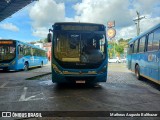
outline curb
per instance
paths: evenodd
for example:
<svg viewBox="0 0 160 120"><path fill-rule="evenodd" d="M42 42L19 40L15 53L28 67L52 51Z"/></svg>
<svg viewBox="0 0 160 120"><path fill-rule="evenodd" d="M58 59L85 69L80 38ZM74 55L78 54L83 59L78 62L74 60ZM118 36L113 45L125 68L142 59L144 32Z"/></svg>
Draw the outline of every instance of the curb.
<svg viewBox="0 0 160 120"><path fill-rule="evenodd" d="M49 73L43 73L45 74L38 75L28 78L24 79L27 80L36 80L37 77L42 77L46 75L52 74L52 72L47 72Z"/></svg>

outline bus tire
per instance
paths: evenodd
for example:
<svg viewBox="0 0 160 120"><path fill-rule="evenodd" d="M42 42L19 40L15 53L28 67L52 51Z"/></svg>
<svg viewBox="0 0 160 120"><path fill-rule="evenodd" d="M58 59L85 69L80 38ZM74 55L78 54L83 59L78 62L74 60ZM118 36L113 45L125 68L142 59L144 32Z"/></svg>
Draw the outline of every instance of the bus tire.
<svg viewBox="0 0 160 120"><path fill-rule="evenodd" d="M3 68L3 71L6 72L10 69L7 68Z"/></svg>
<svg viewBox="0 0 160 120"><path fill-rule="evenodd" d="M137 79L140 80L141 78L140 72L140 68L139 65L136 65L135 70L135 74Z"/></svg>
<svg viewBox="0 0 160 120"><path fill-rule="evenodd" d="M28 71L29 69L29 65L30 64L26 63L24 65L24 71Z"/></svg>
<svg viewBox="0 0 160 120"><path fill-rule="evenodd" d="M42 60L40 67L43 67L43 62Z"/></svg>

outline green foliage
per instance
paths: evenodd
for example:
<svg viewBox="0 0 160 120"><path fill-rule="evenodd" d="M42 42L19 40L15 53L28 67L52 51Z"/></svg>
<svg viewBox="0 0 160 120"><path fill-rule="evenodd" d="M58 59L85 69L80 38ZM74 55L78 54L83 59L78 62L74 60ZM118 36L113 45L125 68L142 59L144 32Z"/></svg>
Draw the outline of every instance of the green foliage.
<svg viewBox="0 0 160 120"><path fill-rule="evenodd" d="M130 38L131 39L126 39L126 40L122 38L121 38L117 41L119 42L109 41L108 42L109 46L113 46L108 48L108 52L109 58L111 58L115 56L121 57L119 56L123 54L124 54L124 49L128 47L128 42L132 39ZM114 53L115 50L115 55Z"/></svg>
<svg viewBox="0 0 160 120"><path fill-rule="evenodd" d="M47 43L47 38L43 39L40 40L36 42L40 43Z"/></svg>
<svg viewBox="0 0 160 120"><path fill-rule="evenodd" d="M124 46L122 45L116 45L115 48L116 52L120 54L122 54L124 51Z"/></svg>

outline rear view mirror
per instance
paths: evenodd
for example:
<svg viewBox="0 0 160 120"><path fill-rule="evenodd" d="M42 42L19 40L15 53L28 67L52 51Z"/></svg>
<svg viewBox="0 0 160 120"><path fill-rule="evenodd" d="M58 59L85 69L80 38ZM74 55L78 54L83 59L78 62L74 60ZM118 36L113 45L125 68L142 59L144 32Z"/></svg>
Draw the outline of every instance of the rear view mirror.
<svg viewBox="0 0 160 120"><path fill-rule="evenodd" d="M49 42L53 41L52 40L52 34L50 33L48 33L47 40Z"/></svg>

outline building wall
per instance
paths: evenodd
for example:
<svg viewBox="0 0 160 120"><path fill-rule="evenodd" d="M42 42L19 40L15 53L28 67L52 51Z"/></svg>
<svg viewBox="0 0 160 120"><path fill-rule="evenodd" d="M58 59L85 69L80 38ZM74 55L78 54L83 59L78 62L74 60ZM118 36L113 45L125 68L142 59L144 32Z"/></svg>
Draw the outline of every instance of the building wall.
<svg viewBox="0 0 160 120"><path fill-rule="evenodd" d="M34 45L39 47L43 49L43 43L35 43Z"/></svg>
<svg viewBox="0 0 160 120"><path fill-rule="evenodd" d="M49 61L51 60L51 43L45 43L43 47L47 52L47 56Z"/></svg>

